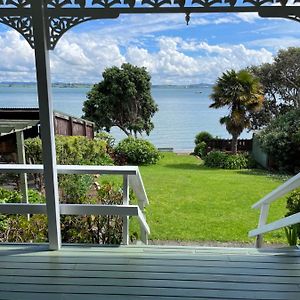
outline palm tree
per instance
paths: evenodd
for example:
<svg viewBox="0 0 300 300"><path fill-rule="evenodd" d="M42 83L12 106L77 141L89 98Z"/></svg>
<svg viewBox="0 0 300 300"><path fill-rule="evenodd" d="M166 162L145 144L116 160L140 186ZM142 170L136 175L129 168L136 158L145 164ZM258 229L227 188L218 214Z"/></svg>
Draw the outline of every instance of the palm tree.
<svg viewBox="0 0 300 300"><path fill-rule="evenodd" d="M223 73L221 77L218 78L216 83L213 87L213 92L210 97L214 101L209 107L216 108L227 107L229 110L229 114L220 119L220 123L226 125L226 129L232 136L232 144L231 149L233 153L237 153L237 146L238 138L245 128L250 127L249 116L249 112L257 111L261 109L264 99L262 87L257 78L256 78L248 72L244 70L237 72L234 70L230 70Z"/></svg>

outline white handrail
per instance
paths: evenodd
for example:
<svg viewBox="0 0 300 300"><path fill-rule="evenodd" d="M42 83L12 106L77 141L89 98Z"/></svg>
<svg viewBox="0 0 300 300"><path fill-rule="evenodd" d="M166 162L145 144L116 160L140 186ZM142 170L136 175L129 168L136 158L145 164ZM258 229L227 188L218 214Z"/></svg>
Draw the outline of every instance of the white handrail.
<svg viewBox="0 0 300 300"><path fill-rule="evenodd" d="M142 231L142 241L147 244L147 237L150 233L150 229L147 223L143 210L145 206L149 204L148 198L144 186L138 167L134 166L102 166L80 165L57 165L57 174L91 174L122 175L128 178L130 184L139 201L139 206L135 205L114 205L80 204L59 204L60 214L75 215L95 214L100 215L107 215L134 216L138 218ZM6 203L4 204L0 204L0 213L17 214L47 214L46 204L38 204L16 203L11 204ZM44 173L43 165L15 164L0 164L0 173ZM126 241L128 241L128 237L127 235Z"/></svg>
<svg viewBox="0 0 300 300"><path fill-rule="evenodd" d="M258 226L257 228L249 232L249 237L257 236L256 244L257 248L262 246L262 234L278 229L295 224L300 223L300 212L287 217L278 220L271 223L267 224L267 220L269 209L270 204L277 200L279 198L285 195L291 191L299 187L300 185L300 173L299 173L288 180L253 205L252 208L259 209L260 207L261 211Z"/></svg>
<svg viewBox="0 0 300 300"><path fill-rule="evenodd" d="M300 186L300 173L298 173L298 174L291 178L281 185L264 197L259 201L252 206L252 208L259 208L264 204L269 204L293 190Z"/></svg>

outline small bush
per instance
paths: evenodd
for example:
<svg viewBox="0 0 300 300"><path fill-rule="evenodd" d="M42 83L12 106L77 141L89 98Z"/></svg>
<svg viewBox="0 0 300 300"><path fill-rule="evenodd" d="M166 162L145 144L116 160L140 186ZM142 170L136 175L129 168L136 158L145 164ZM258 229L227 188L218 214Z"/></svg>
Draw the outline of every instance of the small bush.
<svg viewBox="0 0 300 300"><path fill-rule="evenodd" d="M109 153L113 150L115 143L115 139L110 133L103 131L101 131L95 135L95 140L100 141L104 141L106 143L107 149Z"/></svg>
<svg viewBox="0 0 300 300"><path fill-rule="evenodd" d="M122 228L123 224L122 217L118 216L97 216L99 215L69 216L61 216L61 227L62 241L66 243L84 243L107 244L120 244L122 241ZM0 214L0 242L48 242L48 236L47 217L44 215L34 215L28 220L26 215L4 215ZM100 189L95 196L89 199L84 203L93 204L122 204L123 200L123 195L120 187L109 183L102 183ZM4 196L2 200L7 202L16 201L21 202L21 194L17 192L0 189ZM29 203L43 202L44 198L36 191L29 191Z"/></svg>
<svg viewBox="0 0 300 300"><path fill-rule="evenodd" d="M112 165L113 162L108 152L108 142L111 141L109 137L101 135L98 139L93 140L82 136L55 136L57 161L58 164L73 165ZM77 175L59 175L58 178L61 200L68 203L83 203L88 196L87 194L90 189L93 182L93 176L89 175ZM42 146L41 139L37 138L25 140L26 158L29 163L42 163ZM41 192L43 190L43 186L44 184L42 176L35 176L35 182Z"/></svg>
<svg viewBox="0 0 300 300"><path fill-rule="evenodd" d="M238 154L232 155L234 154L228 154L225 160L223 167L225 169L243 169L248 168L248 160L246 156L242 154Z"/></svg>
<svg viewBox="0 0 300 300"><path fill-rule="evenodd" d="M140 139L135 139L130 137L120 141L115 150L117 156L125 157L128 163L131 164L144 165L157 163L160 157L158 151L153 144L146 140Z"/></svg>
<svg viewBox="0 0 300 300"><path fill-rule="evenodd" d="M250 156L246 154L233 154L220 151L210 151L205 158L205 166L206 166L214 168L233 169L240 169L249 168L251 160L250 161Z"/></svg>
<svg viewBox="0 0 300 300"><path fill-rule="evenodd" d="M20 203L22 201L22 197L21 194L15 191L9 190L2 188L0 188L0 203Z"/></svg>
<svg viewBox="0 0 300 300"><path fill-rule="evenodd" d="M205 142L206 144L210 141L213 140L213 137L209 132L203 131L199 133L198 133L195 138L195 145L197 145L201 143L201 142Z"/></svg>
<svg viewBox="0 0 300 300"><path fill-rule="evenodd" d="M194 151L194 155L201 157L199 158L204 158L207 154L207 146L206 142L202 141L204 142L201 142L195 146Z"/></svg>
<svg viewBox="0 0 300 300"><path fill-rule="evenodd" d="M228 155L224 152L220 151L211 151L205 158L205 166L213 168L223 168L225 160L226 160L227 156Z"/></svg>
<svg viewBox="0 0 300 300"><path fill-rule="evenodd" d="M286 113L277 117L271 121L267 127L260 131L257 135L258 141L265 152L271 157L274 162L274 167L282 171L286 171L295 173L299 172L300 168L300 109L292 109Z"/></svg>
<svg viewBox="0 0 300 300"><path fill-rule="evenodd" d="M285 216L286 217L300 212L300 190L294 190L287 198L287 202L286 207L288 211ZM296 224L295 226L294 224L294 229L297 233L299 239L300 237L300 224Z"/></svg>

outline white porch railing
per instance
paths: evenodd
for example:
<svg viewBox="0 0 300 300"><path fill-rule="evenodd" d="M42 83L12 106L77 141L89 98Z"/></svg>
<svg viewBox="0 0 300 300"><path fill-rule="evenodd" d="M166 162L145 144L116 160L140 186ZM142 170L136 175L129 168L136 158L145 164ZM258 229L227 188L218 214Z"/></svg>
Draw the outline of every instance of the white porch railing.
<svg viewBox="0 0 300 300"><path fill-rule="evenodd" d="M149 203L143 183L138 167L132 166L103 166L69 165L57 165L57 174L98 174L119 175L123 176L123 205L114 205L70 204L59 204L60 215L118 215L123 217L123 231L122 240L123 244L129 244L129 216L136 216L139 221L141 229L141 239L146 245L148 242L148 234L150 234L150 229L146 221L146 218L144 214L144 209ZM14 204L0 204L0 213L13 214L48 214L46 204L12 203ZM43 173L43 165L11 164L0 164L0 173L17 173L21 174L28 173ZM138 205L130 205L129 192L129 187L130 185L138 199Z"/></svg>
<svg viewBox="0 0 300 300"><path fill-rule="evenodd" d="M251 207L257 209L261 209L258 225L258 228L253 230L249 232L249 237L257 236L256 243L256 247L260 248L262 246L263 238L263 234L278 229L295 224L300 223L300 213L295 214L281 219L268 224L267 225L267 221L270 204L286 194L300 186L300 173L299 173L293 177L271 192Z"/></svg>

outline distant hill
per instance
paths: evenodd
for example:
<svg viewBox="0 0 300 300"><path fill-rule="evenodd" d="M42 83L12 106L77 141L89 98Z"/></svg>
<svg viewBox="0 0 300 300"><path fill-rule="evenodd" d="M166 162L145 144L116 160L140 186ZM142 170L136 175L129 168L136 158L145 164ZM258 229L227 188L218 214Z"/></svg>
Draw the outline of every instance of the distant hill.
<svg viewBox="0 0 300 300"><path fill-rule="evenodd" d="M175 88L173 89L180 88L202 88L211 87L212 85L213 84L200 83L199 84L181 85L152 85L153 88ZM58 82L56 83L52 83L52 87L59 88L90 88L94 85L93 84L85 83L64 83ZM29 87L36 86L36 82L0 82L0 86L11 87L17 87L15 86L22 87Z"/></svg>
<svg viewBox="0 0 300 300"><path fill-rule="evenodd" d="M210 87L213 85L211 84L204 83L201 83L197 84L181 85L152 85L153 88L167 88L165 87L172 88L183 88L183 87L188 89L189 88L203 88Z"/></svg>

